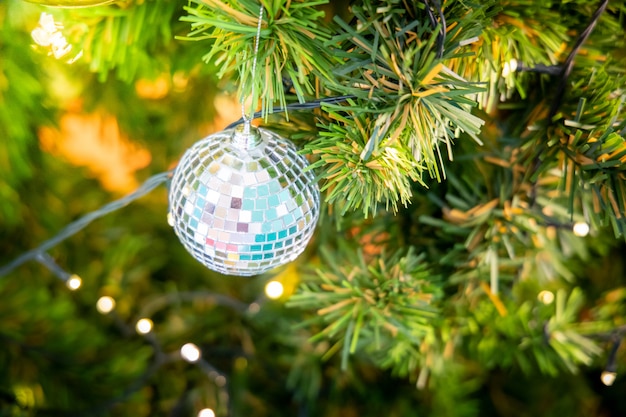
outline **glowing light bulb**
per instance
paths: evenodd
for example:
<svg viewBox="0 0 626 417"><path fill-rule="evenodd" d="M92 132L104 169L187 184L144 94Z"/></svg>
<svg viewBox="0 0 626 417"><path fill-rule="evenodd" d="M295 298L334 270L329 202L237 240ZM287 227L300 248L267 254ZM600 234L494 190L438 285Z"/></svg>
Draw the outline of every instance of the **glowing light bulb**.
<svg viewBox="0 0 626 417"><path fill-rule="evenodd" d="M590 227L587 223L583 222L578 222L574 224L573 228L573 232L576 236L583 237L588 235L590 231Z"/></svg>
<svg viewBox="0 0 626 417"><path fill-rule="evenodd" d="M506 77L510 74L516 71L518 67L518 61L514 58L507 62L503 65L502 76Z"/></svg>
<svg viewBox="0 0 626 417"><path fill-rule="evenodd" d="M66 286L71 290L74 291L80 288L82 284L82 280L78 275L72 274L66 282Z"/></svg>
<svg viewBox="0 0 626 417"><path fill-rule="evenodd" d="M283 295L284 289L283 285L280 282L276 281L271 281L266 284L265 288L265 292L267 296L271 299L277 299Z"/></svg>
<svg viewBox="0 0 626 417"><path fill-rule="evenodd" d="M152 331L153 325L153 321L147 318L143 318L139 320L138 320L136 324L136 331L140 334L146 334Z"/></svg>
<svg viewBox="0 0 626 417"><path fill-rule="evenodd" d="M33 41L38 45L49 49L48 55L53 55L56 59L60 59L69 54L72 50L72 46L67 40L61 31L64 29L63 24L55 21L53 16L46 13L42 13L39 20L39 24L31 33ZM82 49L73 57L66 61L71 64L81 57L83 53Z"/></svg>
<svg viewBox="0 0 626 417"><path fill-rule="evenodd" d="M603 371L601 375L601 380L604 385L608 386L612 386L615 380L617 375L616 372L608 371Z"/></svg>
<svg viewBox="0 0 626 417"><path fill-rule="evenodd" d="M183 359L188 362L191 363L197 362L201 356L201 352L199 348L195 344L191 343L187 343L181 347L180 352Z"/></svg>
<svg viewBox="0 0 626 417"><path fill-rule="evenodd" d="M198 417L215 417L215 413L212 409L208 408L207 408L200 410L198 414Z"/></svg>
<svg viewBox="0 0 626 417"><path fill-rule="evenodd" d="M102 296L97 300L96 307L98 311L102 314L107 314L111 312L115 307L116 303L114 299L112 297L106 296Z"/></svg>
<svg viewBox="0 0 626 417"><path fill-rule="evenodd" d="M537 295L538 300L547 305L552 303L553 302L555 297L553 292L545 290L543 290Z"/></svg>

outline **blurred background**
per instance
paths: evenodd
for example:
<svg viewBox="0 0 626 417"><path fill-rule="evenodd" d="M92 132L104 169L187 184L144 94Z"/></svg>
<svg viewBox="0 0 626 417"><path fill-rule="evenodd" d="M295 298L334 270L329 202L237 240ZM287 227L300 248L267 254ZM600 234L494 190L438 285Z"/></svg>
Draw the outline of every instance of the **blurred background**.
<svg viewBox="0 0 626 417"><path fill-rule="evenodd" d="M416 389L417 380L383 369L366 356L354 355L347 370L341 370L340 355L325 357L330 342L312 343L310 330L301 324L307 315L284 305L301 280L301 265L318 265L317 244L333 238L333 230L323 232L301 260L271 275L253 278L225 277L212 273L189 256L167 224L167 189L164 185L121 210L100 219L48 252L61 271L56 275L75 274L82 280L73 289L42 264L30 261L0 278L0 416L224 416L409 416L626 416L626 381L621 377L609 388L599 380L604 364L599 362L577 374L529 375L519 370L494 367L485 372L453 372L432 389ZM182 2L154 1L141 16L133 14L122 26L114 26L99 8L55 9L18 0L0 2L0 266L40 244L74 220L135 189L150 176L172 169L185 149L199 139L220 130L240 117L235 80L217 80L214 67L199 60L205 52L201 43L173 40L188 33L188 23L179 22ZM613 253L599 269L600 288L619 288L606 296L624 300L624 244L606 250ZM32 33L36 28L62 33L68 45L38 44ZM373 257L381 250L371 237L361 242ZM95 35L90 51L81 51L77 39ZM202 353L201 363L194 362L194 346L181 354L181 346L192 342ZM345 4L333 2L327 9L345 15ZM120 44L115 30L128 30L128 44ZM265 293L269 281L281 282L277 293ZM55 27L42 20L41 12L52 13ZM147 319L145 331L135 326L140 319Z"/></svg>

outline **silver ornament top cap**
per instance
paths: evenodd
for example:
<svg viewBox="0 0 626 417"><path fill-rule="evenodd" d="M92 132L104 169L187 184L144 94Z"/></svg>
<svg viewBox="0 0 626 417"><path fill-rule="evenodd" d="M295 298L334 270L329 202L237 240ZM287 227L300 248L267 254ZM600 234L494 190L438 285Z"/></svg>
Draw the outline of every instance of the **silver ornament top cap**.
<svg viewBox="0 0 626 417"><path fill-rule="evenodd" d="M255 148L259 146L263 141L261 137L260 133L257 128L253 126L252 127L248 120L241 125L238 126L234 129L231 141L234 147L243 150L250 150Z"/></svg>

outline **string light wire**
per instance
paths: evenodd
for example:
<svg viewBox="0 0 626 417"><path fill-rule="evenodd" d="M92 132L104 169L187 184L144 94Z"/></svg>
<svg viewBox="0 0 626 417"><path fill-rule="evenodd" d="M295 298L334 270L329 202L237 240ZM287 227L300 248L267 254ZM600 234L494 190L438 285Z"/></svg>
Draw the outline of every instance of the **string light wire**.
<svg viewBox="0 0 626 417"><path fill-rule="evenodd" d="M426 10L429 16L430 21L434 28L439 28L437 43L438 44L437 57L439 59L443 58L447 26L444 14L438 0L432 0L434 7L438 14L440 19L440 24L437 23L437 20L433 13L431 9L431 5L429 0L423 0Z"/></svg>
<svg viewBox="0 0 626 417"><path fill-rule="evenodd" d="M567 81L574 67L574 60L580 51L581 48L592 32L600 18L608 6L609 0L603 0L592 16L590 22L580 35L561 68L561 78L549 111L548 122L555 116L562 102L567 84Z"/></svg>
<svg viewBox="0 0 626 417"><path fill-rule="evenodd" d="M1 268L0 269L0 277L4 276L14 269L28 261L35 260L50 260L43 254L63 241L77 233L95 220L109 214L122 208L141 197L149 193L167 180L171 173L171 171L155 174L147 180L138 188L133 192L119 199L109 203L69 224L56 235L41 244L35 248L22 254ZM48 267L49 263L43 263Z"/></svg>
<svg viewBox="0 0 626 417"><path fill-rule="evenodd" d="M350 99L355 99L357 96L349 95L342 96L336 96L312 100L302 103L293 103L283 107L281 106L273 107L271 111L273 113L281 113L287 111L300 111L311 110L319 108L324 104L336 104L344 102ZM227 126L226 129L233 128L240 124L245 123L245 119L243 117ZM251 120L263 117L263 111L259 111L252 114Z"/></svg>

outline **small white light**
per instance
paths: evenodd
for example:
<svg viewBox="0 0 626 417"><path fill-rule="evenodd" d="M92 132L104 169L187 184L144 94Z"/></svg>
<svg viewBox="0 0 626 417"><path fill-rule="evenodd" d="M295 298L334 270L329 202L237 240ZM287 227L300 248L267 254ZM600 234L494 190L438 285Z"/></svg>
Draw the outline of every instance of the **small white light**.
<svg viewBox="0 0 626 417"><path fill-rule="evenodd" d="M276 281L271 281L266 284L265 288L265 292L267 296L271 299L277 299L283 295L284 289L283 285L280 282Z"/></svg>
<svg viewBox="0 0 626 417"><path fill-rule="evenodd" d="M603 371L601 375L601 380L604 385L608 386L612 386L615 380L617 375L616 372L607 371Z"/></svg>
<svg viewBox="0 0 626 417"><path fill-rule="evenodd" d="M258 303L254 302L249 305L248 310L251 314L255 314L259 312L260 310L260 306Z"/></svg>
<svg viewBox="0 0 626 417"><path fill-rule="evenodd" d="M63 25L54 21L54 17L52 15L45 13L41 13L38 27L32 30L31 35L35 43L43 47L49 48L48 55L52 55L57 59L63 58L72 51L72 45L68 43L68 41L60 30L63 29ZM67 61L68 63L72 63L82 56L82 49L72 58Z"/></svg>
<svg viewBox="0 0 626 417"><path fill-rule="evenodd" d="M39 27L34 29L31 33L31 35L36 44L40 45L45 47L50 46L51 42L50 37L51 37L50 32L49 32Z"/></svg>
<svg viewBox="0 0 626 417"><path fill-rule="evenodd" d="M59 29L63 29L63 24L55 22L53 15L43 12L42 12L40 16L39 23L42 29L50 33L53 33Z"/></svg>
<svg viewBox="0 0 626 417"><path fill-rule="evenodd" d="M136 324L136 331L140 334L146 334L148 333L152 330L153 326L153 321L147 318L143 318L139 320L138 320Z"/></svg>
<svg viewBox="0 0 626 417"><path fill-rule="evenodd" d="M503 65L502 74L503 77L507 77L510 73L510 66L508 62Z"/></svg>
<svg viewBox="0 0 626 417"><path fill-rule="evenodd" d="M168 212L167 216L167 220L168 224L172 227L174 226L174 220L173 216L171 212Z"/></svg>
<svg viewBox="0 0 626 417"><path fill-rule="evenodd" d="M198 414L198 417L215 417L215 413L212 409L208 408L207 408L200 410Z"/></svg>
<svg viewBox="0 0 626 417"><path fill-rule="evenodd" d="M187 343L181 347L180 352L181 355L184 360L190 363L196 362L200 359L201 355L200 349L196 345L192 343Z"/></svg>
<svg viewBox="0 0 626 417"><path fill-rule="evenodd" d="M590 227L587 223L583 222L578 222L574 224L573 228L573 232L576 236L583 237L587 236L588 235L590 231Z"/></svg>
<svg viewBox="0 0 626 417"><path fill-rule="evenodd" d="M215 383L220 387L221 387L225 386L227 381L225 376L222 375L220 375L215 378Z"/></svg>
<svg viewBox="0 0 626 417"><path fill-rule="evenodd" d="M72 274L66 282L66 286L71 290L74 291L80 288L82 284L82 280L81 279L78 275Z"/></svg>
<svg viewBox="0 0 626 417"><path fill-rule="evenodd" d="M538 300L547 305L552 303L553 302L555 297L553 292L545 290L543 290L537 295Z"/></svg>
<svg viewBox="0 0 626 417"><path fill-rule="evenodd" d="M55 32L50 38L50 44L52 53L55 58L58 59L66 55L71 51L72 47L67 41L65 37L59 32Z"/></svg>
<svg viewBox="0 0 626 417"><path fill-rule="evenodd" d="M34 29L31 33L32 38L38 45L47 47L52 43L51 36L58 33L58 29L62 29L62 25L55 22L53 16L49 14L45 13L41 13L39 21L39 26Z"/></svg>
<svg viewBox="0 0 626 417"><path fill-rule="evenodd" d="M516 59L513 58L507 62L503 65L502 74L503 78L508 76L516 71L518 67L518 63Z"/></svg>
<svg viewBox="0 0 626 417"><path fill-rule="evenodd" d="M116 303L114 299L111 297L107 296L103 296L98 299L98 300L96 304L96 307L98 311L102 314L107 314L111 312L115 307Z"/></svg>

